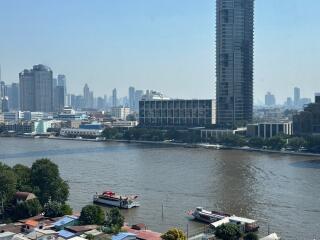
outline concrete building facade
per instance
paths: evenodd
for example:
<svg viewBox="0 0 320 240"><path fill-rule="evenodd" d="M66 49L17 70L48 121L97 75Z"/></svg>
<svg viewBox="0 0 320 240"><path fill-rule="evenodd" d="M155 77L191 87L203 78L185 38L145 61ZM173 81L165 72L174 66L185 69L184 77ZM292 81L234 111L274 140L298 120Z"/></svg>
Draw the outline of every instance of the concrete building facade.
<svg viewBox="0 0 320 240"><path fill-rule="evenodd" d="M293 135L293 126L292 122L283 122L279 123L275 122L274 123L270 122L266 123L248 124L247 127L247 136L250 137L260 137L266 139L274 137L280 134L291 135Z"/></svg>
<svg viewBox="0 0 320 240"><path fill-rule="evenodd" d="M216 79L217 121L217 125L222 128L234 128L245 125L252 121L253 109L253 52L254 42L253 38L254 26L254 0L216 0Z"/></svg>
<svg viewBox="0 0 320 240"><path fill-rule="evenodd" d="M20 105L22 111L30 111L49 112L53 112L53 81L52 70L48 67L40 64L33 66L33 69L29 70L25 70L19 74L20 96Z"/></svg>
<svg viewBox="0 0 320 240"><path fill-rule="evenodd" d="M139 125L147 127L203 127L210 126L215 124L215 100L194 100L170 99L160 100L162 99L154 100L146 100L142 99L139 103Z"/></svg>

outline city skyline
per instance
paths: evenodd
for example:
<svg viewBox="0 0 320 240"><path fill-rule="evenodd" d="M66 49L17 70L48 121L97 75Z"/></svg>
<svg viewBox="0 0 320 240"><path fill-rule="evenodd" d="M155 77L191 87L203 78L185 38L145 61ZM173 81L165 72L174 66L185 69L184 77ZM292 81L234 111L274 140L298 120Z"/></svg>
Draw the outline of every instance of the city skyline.
<svg viewBox="0 0 320 240"><path fill-rule="evenodd" d="M201 4L190 1L173 1L149 2L140 0L136 5L126 1L119 3L108 1L98 1L94 4L67 2L61 10L59 2L42 4L36 4L39 1L32 1L34 4L12 1L3 2L0 25L3 30L3 37L0 41L2 73L2 79L7 83L17 82L19 72L23 69L36 64L44 64L50 66L55 74L62 73L68 77L69 92L80 93L84 84L88 83L97 95L102 96L116 87L119 95L126 95L128 86L134 86L140 89L156 89L170 96L180 98L213 98L214 86L214 45L215 1L203 0ZM320 49L316 45L304 43L316 41L320 37L320 32L316 26L317 18L315 12L320 3L314 0L308 0L309 5L297 0L285 0L280 2L276 0L265 1L257 0L255 5L255 70L254 79L255 103L262 103L265 92L270 91L279 97L279 102L285 102L285 96L291 95L291 88L298 85L306 97L312 98L316 90L312 86L316 85L319 74L314 71L317 57L320 53ZM37 24L38 33L27 34ZM71 8L72 12L79 11L79 16L66 14ZM124 39L125 34L129 35L131 43ZM30 14L26 20L24 10ZM87 16L86 21L80 19L81 16ZM27 41L19 37L23 33ZM98 45L91 49L93 41ZM97 17L90 18L94 11ZM55 16L59 9L59 19ZM109 26L111 20L115 26ZM83 12L88 7L88 13ZM86 36L86 40L81 39ZM179 87L183 83L183 88Z"/></svg>

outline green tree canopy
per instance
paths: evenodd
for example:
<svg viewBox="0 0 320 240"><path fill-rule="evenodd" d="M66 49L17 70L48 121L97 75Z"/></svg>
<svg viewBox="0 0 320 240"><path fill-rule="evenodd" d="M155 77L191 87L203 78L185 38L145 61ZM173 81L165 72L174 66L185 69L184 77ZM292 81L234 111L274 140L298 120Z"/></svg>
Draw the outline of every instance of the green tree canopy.
<svg viewBox="0 0 320 240"><path fill-rule="evenodd" d="M177 228L173 228L171 229L170 229L165 233L162 235L161 236L162 239L167 240L186 240L186 236L183 231Z"/></svg>
<svg viewBox="0 0 320 240"><path fill-rule="evenodd" d="M290 138L288 141L288 145L294 149L294 150L298 150L302 147L304 147L308 144L307 143L304 139L305 138L299 137L292 137L294 138Z"/></svg>
<svg viewBox="0 0 320 240"><path fill-rule="evenodd" d="M32 217L37 215L41 213L42 211L42 207L38 199L35 198L16 205L15 207L14 205L14 213L12 217L16 220Z"/></svg>
<svg viewBox="0 0 320 240"><path fill-rule="evenodd" d="M222 239L223 240L238 240L241 236L241 232L239 226L234 224L229 223L227 224L223 224L216 229L215 234L217 237Z"/></svg>
<svg viewBox="0 0 320 240"><path fill-rule="evenodd" d="M60 177L58 166L52 162L48 159L41 159L33 163L31 170L31 181L34 187L36 195L37 195L41 203L44 204L50 200L59 202L64 203L68 199L69 191L69 187L67 183Z"/></svg>
<svg viewBox="0 0 320 240"><path fill-rule="evenodd" d="M250 138L248 142L248 144L250 147L257 148L262 148L265 144L265 142L263 138L259 137L253 137L255 138Z"/></svg>
<svg viewBox="0 0 320 240"><path fill-rule="evenodd" d="M258 240L259 239L257 235L258 234L252 233L247 233L249 234L245 235L244 240Z"/></svg>
<svg viewBox="0 0 320 240"><path fill-rule="evenodd" d="M71 215L72 213L72 208L67 204L54 201L50 201L44 205L44 215L47 217L60 217L66 215Z"/></svg>
<svg viewBox="0 0 320 240"><path fill-rule="evenodd" d="M13 167L13 170L17 178L17 187L16 185L17 191L28 192L33 192L33 190L31 182L31 170L29 167L19 164L18 164Z"/></svg>
<svg viewBox="0 0 320 240"><path fill-rule="evenodd" d="M118 233L121 229L124 223L124 216L122 216L119 209L117 208L112 208L111 210L106 213L106 217L105 226L110 230L111 230L110 232L114 233Z"/></svg>
<svg viewBox="0 0 320 240"><path fill-rule="evenodd" d="M6 204L9 203L12 199L16 191L17 181L16 175L15 174L13 170L8 166L0 162L0 201L3 201L5 205ZM0 211L2 210L1 208Z"/></svg>
<svg viewBox="0 0 320 240"><path fill-rule="evenodd" d="M81 224L86 225L94 224L101 225L104 223L105 219L105 214L101 207L96 205L86 205L86 206L82 208L81 214L79 220Z"/></svg>
<svg viewBox="0 0 320 240"><path fill-rule="evenodd" d="M275 150L279 150L285 146L286 142L286 140L279 136L278 136L270 138L266 141L266 145Z"/></svg>

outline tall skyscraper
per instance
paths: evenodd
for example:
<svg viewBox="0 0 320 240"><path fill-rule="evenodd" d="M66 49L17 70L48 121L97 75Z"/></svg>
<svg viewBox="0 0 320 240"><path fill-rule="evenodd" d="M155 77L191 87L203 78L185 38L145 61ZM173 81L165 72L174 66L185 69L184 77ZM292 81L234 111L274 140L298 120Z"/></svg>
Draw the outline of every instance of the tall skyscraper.
<svg viewBox="0 0 320 240"><path fill-rule="evenodd" d="M48 112L52 112L54 104L53 103L53 77L52 70L48 67L40 64L35 66L30 70L25 70L19 74L20 96L20 105L22 111L31 111Z"/></svg>
<svg viewBox="0 0 320 240"><path fill-rule="evenodd" d="M217 123L219 127L226 128L234 128L245 124L252 121L253 109L253 52L254 42L253 38L254 26L254 0L216 0L216 79Z"/></svg>
<svg viewBox="0 0 320 240"><path fill-rule="evenodd" d="M13 84L9 85L6 86L7 90L8 104L10 111L15 111L19 110L19 84L17 83L11 83Z"/></svg>
<svg viewBox="0 0 320 240"><path fill-rule="evenodd" d="M0 98L5 98L3 97L7 96L6 85L4 81L0 81Z"/></svg>
<svg viewBox="0 0 320 240"><path fill-rule="evenodd" d="M54 111L57 112L62 112L64 108L65 104L65 93L64 86L59 86L59 85L55 87L54 92Z"/></svg>
<svg viewBox="0 0 320 240"><path fill-rule="evenodd" d="M272 106L276 105L276 100L274 95L269 92L265 95L265 105L268 106Z"/></svg>
<svg viewBox="0 0 320 240"><path fill-rule="evenodd" d="M66 83L67 79L66 81L66 76L62 74L59 74L57 77L57 86L63 86L64 90L64 102L66 102L67 94L67 88Z"/></svg>
<svg viewBox="0 0 320 240"><path fill-rule="evenodd" d="M129 98L129 106L132 112L133 109L134 111L135 105L135 88L133 87L129 87L129 96L128 94Z"/></svg>
<svg viewBox="0 0 320 240"><path fill-rule="evenodd" d="M142 98L144 94L144 91L142 90L136 90L135 93L135 106L134 110L137 112L139 112L139 102Z"/></svg>
<svg viewBox="0 0 320 240"><path fill-rule="evenodd" d="M88 86L88 84L85 84L84 88L83 89L84 105L85 108L89 108L90 96L90 90Z"/></svg>
<svg viewBox="0 0 320 240"><path fill-rule="evenodd" d="M294 89L294 104L295 106L299 106L300 104L300 88L296 87Z"/></svg>
<svg viewBox="0 0 320 240"><path fill-rule="evenodd" d="M117 93L117 89L115 87L112 92L112 107L117 107L118 103Z"/></svg>

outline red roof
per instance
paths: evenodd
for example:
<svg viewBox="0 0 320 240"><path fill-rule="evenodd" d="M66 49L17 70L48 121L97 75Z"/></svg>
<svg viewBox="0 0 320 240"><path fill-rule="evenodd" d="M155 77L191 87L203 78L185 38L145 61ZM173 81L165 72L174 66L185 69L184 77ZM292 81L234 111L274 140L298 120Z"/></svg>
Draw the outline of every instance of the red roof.
<svg viewBox="0 0 320 240"><path fill-rule="evenodd" d="M155 232L148 230L135 230L126 226L123 228L129 232L129 233L133 233L136 234L137 238L143 240L161 240L161 233Z"/></svg>
<svg viewBox="0 0 320 240"><path fill-rule="evenodd" d="M25 223L25 224L33 227L37 227L38 225L40 223L34 220L27 220Z"/></svg>

